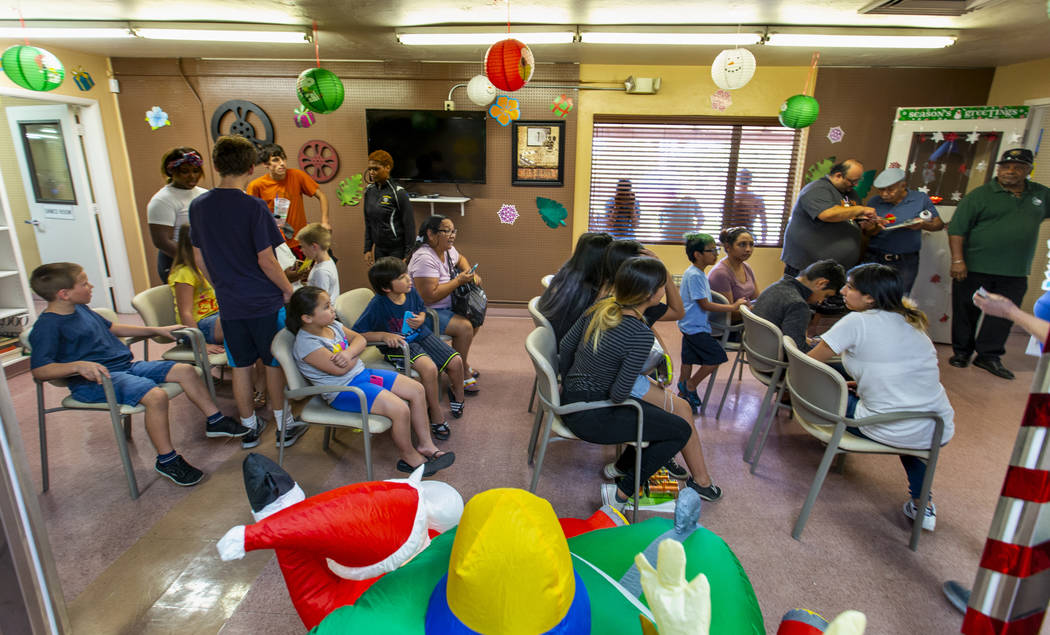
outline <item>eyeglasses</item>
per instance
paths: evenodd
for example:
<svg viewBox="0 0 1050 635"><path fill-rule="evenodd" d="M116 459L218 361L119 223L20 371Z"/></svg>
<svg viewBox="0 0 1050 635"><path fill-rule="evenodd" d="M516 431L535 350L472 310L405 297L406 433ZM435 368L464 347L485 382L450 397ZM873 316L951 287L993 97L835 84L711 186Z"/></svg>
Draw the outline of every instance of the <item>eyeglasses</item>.
<svg viewBox="0 0 1050 635"><path fill-rule="evenodd" d="M447 234L450 236L455 236L459 230L455 229L440 229L436 231L438 232L436 233L442 233Z"/></svg>

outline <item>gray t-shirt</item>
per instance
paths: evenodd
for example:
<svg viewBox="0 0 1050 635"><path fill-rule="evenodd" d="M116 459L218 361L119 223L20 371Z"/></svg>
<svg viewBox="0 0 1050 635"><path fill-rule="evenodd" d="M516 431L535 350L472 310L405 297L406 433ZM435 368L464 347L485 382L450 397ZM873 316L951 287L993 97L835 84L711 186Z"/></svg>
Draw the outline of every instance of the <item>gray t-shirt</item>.
<svg viewBox="0 0 1050 635"><path fill-rule="evenodd" d="M861 257L862 235L860 228L854 221L826 222L818 219L820 212L835 206L848 204L846 194L842 193L825 177L808 184L801 190L791 214L785 233L781 260L800 271L814 262L829 257L848 269L858 263Z"/></svg>
<svg viewBox="0 0 1050 635"><path fill-rule="evenodd" d="M321 348L334 354L347 348L350 344L344 334L343 325L335 320L326 330L326 334L332 337L323 337L311 334L303 328L297 333L293 349L293 353L298 369L313 385L328 385L345 386L365 368L360 359L345 373L341 375L331 375L313 366L304 360L311 353ZM340 393L324 393L323 397L329 402L333 401Z"/></svg>

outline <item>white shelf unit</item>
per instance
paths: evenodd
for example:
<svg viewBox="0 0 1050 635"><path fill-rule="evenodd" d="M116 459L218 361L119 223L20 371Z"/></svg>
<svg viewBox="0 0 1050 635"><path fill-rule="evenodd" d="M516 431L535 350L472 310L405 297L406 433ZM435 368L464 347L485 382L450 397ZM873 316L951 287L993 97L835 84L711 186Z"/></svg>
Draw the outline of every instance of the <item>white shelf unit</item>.
<svg viewBox="0 0 1050 635"><path fill-rule="evenodd" d="M0 217L0 339L6 331L4 321L26 315L26 322L31 322L36 318L32 297L28 283L28 278L16 233L13 229L14 221L6 188L2 177L0 177L0 205L3 209L3 213ZM22 359L20 349L0 354L0 364L5 367Z"/></svg>
<svg viewBox="0 0 1050 635"><path fill-rule="evenodd" d="M471 200L469 197L431 197L422 196L409 199L413 204L420 203L429 203L430 207L431 215L435 214L434 203L440 203L459 204L461 211L461 216L465 216L465 203Z"/></svg>

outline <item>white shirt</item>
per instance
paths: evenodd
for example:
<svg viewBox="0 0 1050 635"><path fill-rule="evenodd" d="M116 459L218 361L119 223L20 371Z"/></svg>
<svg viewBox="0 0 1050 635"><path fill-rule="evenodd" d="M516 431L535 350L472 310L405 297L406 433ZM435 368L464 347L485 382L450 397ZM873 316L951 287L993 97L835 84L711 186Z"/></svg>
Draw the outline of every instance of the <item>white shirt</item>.
<svg viewBox="0 0 1050 635"><path fill-rule="evenodd" d="M856 379L859 401L855 414L856 418L899 411L931 411L939 413L944 421L943 443L952 438L954 431L954 411L940 382L936 352L928 335L910 325L900 313L877 310L868 310L847 314L820 337L837 354L841 355L846 370ZM866 436L890 446L913 449L927 449L931 447L934 424L933 419L912 419L889 424L877 424L860 428Z"/></svg>
<svg viewBox="0 0 1050 635"><path fill-rule="evenodd" d="M298 261L290 248L286 243L282 243L274 248L275 256L281 269L285 270L294 265ZM297 281L291 284L293 291L303 286L302 283Z"/></svg>
<svg viewBox="0 0 1050 635"><path fill-rule="evenodd" d="M147 223L173 227L173 241L177 242L180 228L188 222L188 209L191 202L196 198L208 191L198 186L190 190L178 188L169 183L152 197L147 208Z"/></svg>
<svg viewBox="0 0 1050 635"><path fill-rule="evenodd" d="M319 287L328 293L333 304L340 294L339 279L337 269L333 260L329 259L322 262L315 262L308 277L307 284L311 286Z"/></svg>

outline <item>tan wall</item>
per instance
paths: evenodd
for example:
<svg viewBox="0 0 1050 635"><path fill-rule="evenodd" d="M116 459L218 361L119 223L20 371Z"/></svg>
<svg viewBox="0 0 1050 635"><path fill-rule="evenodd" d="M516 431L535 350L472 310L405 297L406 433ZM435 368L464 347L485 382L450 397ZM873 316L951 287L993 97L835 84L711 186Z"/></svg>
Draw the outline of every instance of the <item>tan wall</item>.
<svg viewBox="0 0 1050 635"><path fill-rule="evenodd" d="M59 87L48 93L93 99L99 102L101 116L127 255L127 261L135 291L141 291L149 286L139 220L119 108L117 95L109 92L110 60L105 57L50 46L46 49L59 58L66 70L66 78ZM16 164L9 166L6 151L1 153L0 166L3 172L18 230L18 236L27 269L31 270L40 261L31 227L21 222L29 214ZM81 65L95 81L95 86L86 92L78 89L72 77L72 69ZM5 123L0 141L10 148L9 132ZM5 76L0 74L0 86L19 88ZM109 253L111 266L123 266L117 254ZM22 42L0 39L0 50ZM0 105L16 105L5 96ZM34 102L19 103L20 106Z"/></svg>
<svg viewBox="0 0 1050 635"><path fill-rule="evenodd" d="M989 104L1000 105L1021 105L1027 100L1043 100L1050 99L1050 58L1001 67L996 69L989 96ZM1033 304L1044 292L1041 287L1047 276L1048 258L1048 240L1050 240L1050 223L1044 222L1041 227L1029 279L1028 290L1022 305L1026 310L1031 310ZM1043 131L1041 151L1036 158L1036 165L1031 176L1033 181L1050 186L1050 154L1047 154L1047 131L1050 131L1050 113L1044 115L1042 121Z"/></svg>
<svg viewBox="0 0 1050 635"><path fill-rule="evenodd" d="M575 209L581 212L572 216L573 240L587 230L587 210L589 206L591 144L594 115L689 115L743 117L776 117L783 99L802 91L808 71L807 67L759 67L750 83L743 88L733 92L733 104L726 112L711 109L709 97L717 88L711 79L710 66L625 66L582 64L580 68L580 82L621 83L630 75L662 78L661 90L655 95L631 95L616 91L580 91L577 110L579 132L576 145L576 168ZM760 287L764 287L781 277L783 266L779 261L780 248L757 248L750 261ZM689 264L681 245L654 245L650 248L662 259L672 273L682 273Z"/></svg>
<svg viewBox="0 0 1050 635"><path fill-rule="evenodd" d="M25 223L30 217L25 186L20 172L17 155L8 122L6 106L30 106L43 104L38 100L25 99L2 96L0 100L0 173L2 173L14 223L14 230L17 237L27 274L41 264L33 226Z"/></svg>

